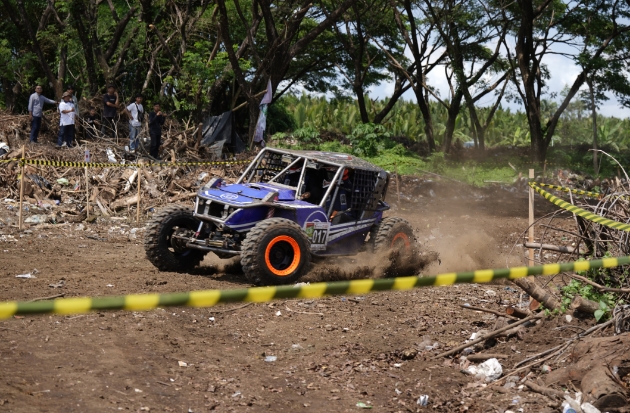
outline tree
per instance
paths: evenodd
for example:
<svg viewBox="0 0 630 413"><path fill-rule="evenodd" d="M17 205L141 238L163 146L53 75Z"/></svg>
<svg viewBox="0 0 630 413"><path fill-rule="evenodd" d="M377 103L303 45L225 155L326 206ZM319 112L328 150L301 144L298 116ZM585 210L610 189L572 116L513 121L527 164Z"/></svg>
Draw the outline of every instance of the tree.
<svg viewBox="0 0 630 413"><path fill-rule="evenodd" d="M406 77L415 95L424 123L424 130L430 153L436 149L431 112L429 106L429 93L433 91L426 83L428 74L440 64L446 57L446 52L439 52L441 44L439 37L435 36L435 23L425 19L421 12L411 0L390 0L394 13L395 22L412 56L411 63L407 65L400 61L394 56L383 49L390 59L390 63Z"/></svg>
<svg viewBox="0 0 630 413"><path fill-rule="evenodd" d="M386 48L399 60L403 60L402 40L399 33L396 29L389 0L355 0L350 8L341 16L342 24L331 26L340 45L340 52L335 65L341 75L342 88L349 90L356 96L362 123L369 123L373 121L376 125L384 119L404 92L411 88L405 78L396 70L392 73L385 71L388 67L387 56L374 42ZM373 85L392 80L392 75L395 79L395 88L386 105L370 119L366 104L366 89Z"/></svg>
<svg viewBox="0 0 630 413"><path fill-rule="evenodd" d="M314 2L302 0L290 0L272 5L268 0L252 0L250 16L245 16L240 5L240 0L233 0L234 8L243 26L248 28L245 36L237 48L234 42L226 0L217 0L220 19L220 33L233 72L240 89L240 93L244 95L248 104L249 114L249 135L252 139L259 108L258 103L259 90L264 90L264 86L269 79L274 93L287 74L294 59L298 58L315 39L337 22L341 14L352 5L352 0L345 0L341 2ZM242 67L239 61L246 49L251 51L252 70L248 72ZM254 40L261 24L264 29L266 46L260 48ZM312 56L316 60L321 60L325 56ZM309 22L313 24L306 30Z"/></svg>
<svg viewBox="0 0 630 413"><path fill-rule="evenodd" d="M610 53L614 54L621 39L626 37L630 26L623 24L628 18L628 5L615 0L584 0L569 4L560 1L548 0L537 2L533 0L518 0L504 9L504 18L508 18L508 12L515 19L516 29L514 41L516 45L513 54L504 39L512 67L512 77L526 111L531 135L531 147L535 160L542 163L545 159L548 147L553 137L562 113L590 75L600 64L608 59ZM544 124L541 117L541 98L546 89L549 72L543 61L549 54L559 54L571 59L580 67L581 71L573 82L567 94L551 117ZM554 49L559 45L564 45L579 49L579 53L562 53Z"/></svg>

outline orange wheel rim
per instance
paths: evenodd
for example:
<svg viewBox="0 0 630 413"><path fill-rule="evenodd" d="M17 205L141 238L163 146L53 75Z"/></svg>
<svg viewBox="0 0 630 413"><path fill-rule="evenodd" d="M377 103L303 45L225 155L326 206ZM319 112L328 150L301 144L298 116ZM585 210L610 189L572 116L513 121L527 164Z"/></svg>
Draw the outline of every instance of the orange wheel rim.
<svg viewBox="0 0 630 413"><path fill-rule="evenodd" d="M402 242L404 243L404 249L408 251L411 247L411 242L408 236L403 232L398 232L393 238L390 247L394 248Z"/></svg>
<svg viewBox="0 0 630 413"><path fill-rule="evenodd" d="M283 277L291 274L298 268L301 258L301 251L296 239L286 235L281 235L272 239L267 246L265 252L265 261L268 269L275 275Z"/></svg>

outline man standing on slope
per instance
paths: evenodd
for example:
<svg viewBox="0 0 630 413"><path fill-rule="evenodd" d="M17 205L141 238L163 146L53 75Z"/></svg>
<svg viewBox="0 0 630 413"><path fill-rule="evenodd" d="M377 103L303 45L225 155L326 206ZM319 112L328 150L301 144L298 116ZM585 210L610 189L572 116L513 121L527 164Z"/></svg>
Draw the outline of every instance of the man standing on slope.
<svg viewBox="0 0 630 413"><path fill-rule="evenodd" d="M58 138L58 147L73 147L74 129L74 119L76 110L73 103L71 102L72 96L70 92L65 92L62 97L63 101L59 106L60 116L60 128Z"/></svg>
<svg viewBox="0 0 630 413"><path fill-rule="evenodd" d="M161 137L162 127L165 121L165 115L161 112L159 103L155 103L153 107L153 111L149 115L149 132L151 140L150 153L151 156L159 161L159 148L161 144Z"/></svg>
<svg viewBox="0 0 630 413"><path fill-rule="evenodd" d="M125 110L130 119L129 126L130 127L129 136L130 141L129 148L130 152L134 153L138 146L138 142L139 140L138 136L141 130L143 117L144 117L144 110L142 104L143 99L142 95L138 94L135 98L135 102L133 102L127 106Z"/></svg>
<svg viewBox="0 0 630 413"><path fill-rule="evenodd" d="M117 109L119 105L119 97L114 86L110 84L107 88L107 93L103 95L103 110L102 114L103 120L101 129L101 133L105 136L112 137L117 135L116 126L116 121Z"/></svg>
<svg viewBox="0 0 630 413"><path fill-rule="evenodd" d="M41 95L42 91L42 87L39 85L37 85L34 93L30 96L28 106L29 116L31 123L30 142L37 143L38 134L41 127L42 118L43 112L43 103L56 104L60 102L49 99Z"/></svg>

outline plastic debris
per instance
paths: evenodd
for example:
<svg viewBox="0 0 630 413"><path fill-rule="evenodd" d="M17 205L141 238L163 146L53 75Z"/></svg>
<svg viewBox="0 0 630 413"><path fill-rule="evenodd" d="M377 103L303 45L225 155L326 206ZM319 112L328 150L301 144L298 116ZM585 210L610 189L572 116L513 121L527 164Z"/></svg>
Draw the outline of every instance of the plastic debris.
<svg viewBox="0 0 630 413"><path fill-rule="evenodd" d="M140 389L135 388L134 391L137 393L141 393L144 392Z"/></svg>
<svg viewBox="0 0 630 413"><path fill-rule="evenodd" d="M417 404L421 406L428 406L429 395L421 395L417 401Z"/></svg>
<svg viewBox="0 0 630 413"><path fill-rule="evenodd" d="M69 183L68 179L64 178L58 178L56 182L61 185L69 185Z"/></svg>
<svg viewBox="0 0 630 413"><path fill-rule="evenodd" d="M178 365L181 367L186 367L189 365L186 362L182 361L178 361Z"/></svg>
<svg viewBox="0 0 630 413"><path fill-rule="evenodd" d="M57 283L49 284L49 287L54 288L63 288L65 285L65 281L66 280L62 279Z"/></svg>
<svg viewBox="0 0 630 413"><path fill-rule="evenodd" d="M470 373L474 376L481 376L485 377L485 382L491 382L496 380L501 377L502 373L502 366L496 358L491 358L480 364L476 366L470 366L465 370Z"/></svg>
<svg viewBox="0 0 630 413"><path fill-rule="evenodd" d="M543 365L541 368L541 372L544 373L549 373L553 370L552 369L549 365Z"/></svg>
<svg viewBox="0 0 630 413"><path fill-rule="evenodd" d="M281 311L278 311L274 314L277 316L281 316L282 315Z"/></svg>
<svg viewBox="0 0 630 413"><path fill-rule="evenodd" d="M601 411L590 403L584 403L580 406L583 412L584 413L601 413Z"/></svg>
<svg viewBox="0 0 630 413"><path fill-rule="evenodd" d="M277 356L266 356L264 360L266 362L275 362L277 360Z"/></svg>
<svg viewBox="0 0 630 413"><path fill-rule="evenodd" d="M209 317L209 321L214 322L215 321L215 317Z"/></svg>
<svg viewBox="0 0 630 413"><path fill-rule="evenodd" d="M111 148L107 148L106 150L108 161L108 162L113 163L117 163L117 161L114 153Z"/></svg>
<svg viewBox="0 0 630 413"><path fill-rule="evenodd" d="M25 223L37 224L46 223L49 219L50 218L46 215L32 215L24 220Z"/></svg>
<svg viewBox="0 0 630 413"><path fill-rule="evenodd" d="M371 409L374 407L372 406L362 402L359 402L355 405L358 407L364 409Z"/></svg>
<svg viewBox="0 0 630 413"><path fill-rule="evenodd" d="M39 175L33 174L29 175L26 176L28 177L41 188L43 189L44 188L50 190L52 189L52 186L49 181L48 181L43 177Z"/></svg>
<svg viewBox="0 0 630 413"><path fill-rule="evenodd" d="M3 143L5 142L0 142L0 158L4 157L9 151L10 149L8 145L9 144Z"/></svg>
<svg viewBox="0 0 630 413"><path fill-rule="evenodd" d="M38 278L33 275L33 274L29 272L29 273L24 274L16 275L16 278L20 278L27 279Z"/></svg>

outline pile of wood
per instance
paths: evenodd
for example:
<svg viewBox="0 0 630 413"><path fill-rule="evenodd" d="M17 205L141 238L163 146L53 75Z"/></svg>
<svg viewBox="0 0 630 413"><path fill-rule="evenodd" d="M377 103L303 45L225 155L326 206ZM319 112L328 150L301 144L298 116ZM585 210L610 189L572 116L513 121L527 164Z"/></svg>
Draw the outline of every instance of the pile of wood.
<svg viewBox="0 0 630 413"><path fill-rule="evenodd" d="M229 181L236 180L247 164L219 165L193 167L185 166L150 166L146 159L138 158L125 161L148 165L141 168L129 167L84 168L40 165L26 165L24 169L24 189L25 201L35 205L45 203L55 209L74 204L75 209L82 210L89 206L89 214L109 216L128 211L136 207L140 195L141 213L154 210L164 205L175 202L185 202L194 198L198 188L217 175ZM70 161L79 162L84 160L85 145L78 148L60 150L46 145L27 146L25 159L40 159L52 161ZM18 160L0 164L0 197L19 200L21 171ZM107 163L107 147L113 152L119 162L125 159L125 153L118 148L111 146L105 146L89 145L93 162ZM14 149L5 156L6 159L21 158L21 149ZM179 161L193 161L188 157L183 159L175 157ZM138 181L140 181L140 191L138 196ZM244 158L247 154L239 157Z"/></svg>

